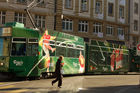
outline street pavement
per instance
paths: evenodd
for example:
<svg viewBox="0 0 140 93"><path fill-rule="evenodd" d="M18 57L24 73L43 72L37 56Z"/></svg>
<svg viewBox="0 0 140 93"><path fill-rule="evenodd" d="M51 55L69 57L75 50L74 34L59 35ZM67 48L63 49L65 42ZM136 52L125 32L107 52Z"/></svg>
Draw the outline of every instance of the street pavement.
<svg viewBox="0 0 140 93"><path fill-rule="evenodd" d="M64 77L63 80L63 84L62 88L58 88L57 85L57 83L52 86L51 83L51 81L55 78L49 79L34 80L30 81L16 81L4 82L6 81L0 82L0 93L140 93L140 84L139 79L140 81L140 76L138 75L89 75L87 76L78 76Z"/></svg>
<svg viewBox="0 0 140 93"><path fill-rule="evenodd" d="M100 76L91 76L85 77L83 83L84 81L83 89L80 90L79 93L140 93L140 81L139 83L140 76L138 75L106 75L102 77Z"/></svg>

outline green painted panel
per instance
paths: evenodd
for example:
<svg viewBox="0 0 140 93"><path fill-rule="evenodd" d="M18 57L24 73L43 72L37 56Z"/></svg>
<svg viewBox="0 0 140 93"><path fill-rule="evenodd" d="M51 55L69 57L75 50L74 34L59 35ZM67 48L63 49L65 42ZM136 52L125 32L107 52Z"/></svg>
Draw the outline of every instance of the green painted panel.
<svg viewBox="0 0 140 93"><path fill-rule="evenodd" d="M39 32L31 29L23 28L13 27L12 30L12 36L15 37L19 37L32 38L38 38L39 36Z"/></svg>
<svg viewBox="0 0 140 93"><path fill-rule="evenodd" d="M126 46L112 44L107 42L103 42L94 40L92 40L90 45L87 46L88 50L87 55L88 56L87 61L88 62L86 66L86 71L89 72L114 72L121 71L125 72L128 71L129 65L129 50L127 50Z"/></svg>
<svg viewBox="0 0 140 93"><path fill-rule="evenodd" d="M13 27L17 27L24 28L24 24L23 23L15 22L9 22L5 24L6 27L10 27L8 26Z"/></svg>
<svg viewBox="0 0 140 93"><path fill-rule="evenodd" d="M10 60L10 69L9 67L10 71L11 72L12 72L16 74L16 76L24 77L28 76L27 75L34 66L38 61L38 56L26 56L22 57L11 57ZM40 74L38 69L37 68L36 66L35 68L29 76L38 76Z"/></svg>

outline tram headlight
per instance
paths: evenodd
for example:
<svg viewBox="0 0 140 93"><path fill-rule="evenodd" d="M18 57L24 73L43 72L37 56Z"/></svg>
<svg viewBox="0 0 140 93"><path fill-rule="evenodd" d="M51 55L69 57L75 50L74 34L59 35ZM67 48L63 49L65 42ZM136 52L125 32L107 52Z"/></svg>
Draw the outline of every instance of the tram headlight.
<svg viewBox="0 0 140 93"><path fill-rule="evenodd" d="M3 66L4 64L5 63L0 63L0 66Z"/></svg>

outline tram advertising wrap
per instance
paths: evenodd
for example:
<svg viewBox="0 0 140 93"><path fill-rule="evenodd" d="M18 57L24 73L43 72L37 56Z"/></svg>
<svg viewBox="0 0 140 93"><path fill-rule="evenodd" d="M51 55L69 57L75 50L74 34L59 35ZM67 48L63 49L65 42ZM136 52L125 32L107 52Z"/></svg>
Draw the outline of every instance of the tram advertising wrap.
<svg viewBox="0 0 140 93"><path fill-rule="evenodd" d="M54 72L55 70L55 65L59 56L62 55L64 57L63 62L64 66L63 69L63 74L73 74L84 73L85 67L84 50L84 40L82 38L75 36L64 33L48 30L46 30L44 34L40 37L39 45L40 49L40 60L38 61L41 61L38 67L41 69L45 69L46 67L47 72Z"/></svg>

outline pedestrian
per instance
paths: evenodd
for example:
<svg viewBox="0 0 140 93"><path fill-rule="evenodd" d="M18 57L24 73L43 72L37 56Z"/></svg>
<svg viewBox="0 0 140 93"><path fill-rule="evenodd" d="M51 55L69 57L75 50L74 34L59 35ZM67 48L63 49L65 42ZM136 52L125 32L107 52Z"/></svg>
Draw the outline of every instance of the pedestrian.
<svg viewBox="0 0 140 93"><path fill-rule="evenodd" d="M56 63L55 74L56 79L52 81L52 87L53 85L53 84L57 82L58 80L58 87L61 88L62 84L62 77L63 79L62 72L62 68L64 64L60 62L63 60L63 56L59 56L59 58Z"/></svg>

